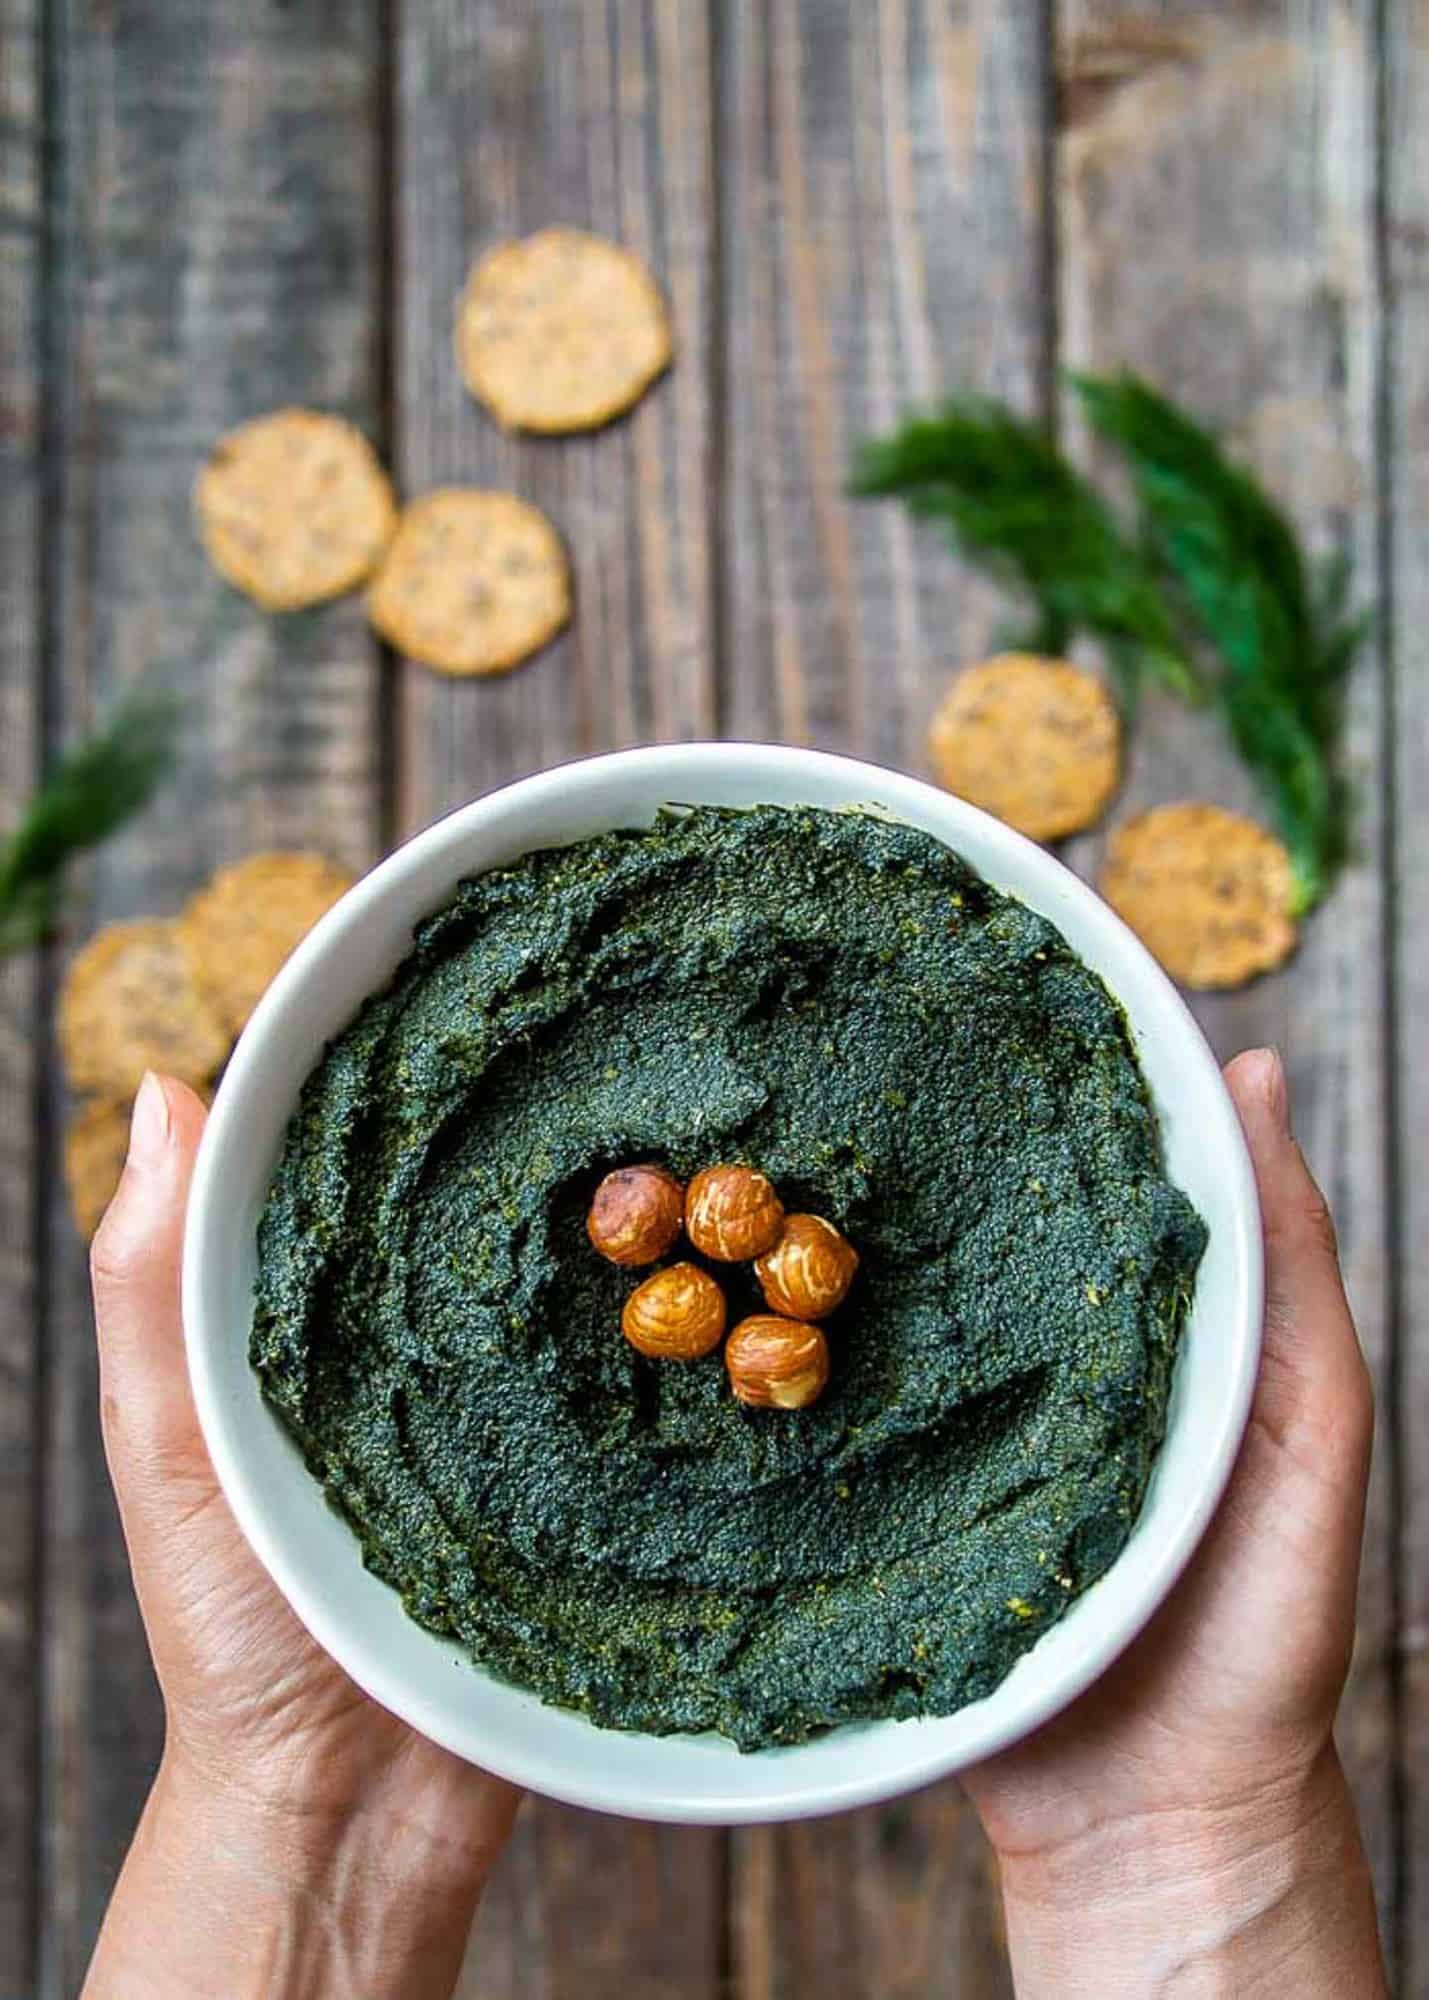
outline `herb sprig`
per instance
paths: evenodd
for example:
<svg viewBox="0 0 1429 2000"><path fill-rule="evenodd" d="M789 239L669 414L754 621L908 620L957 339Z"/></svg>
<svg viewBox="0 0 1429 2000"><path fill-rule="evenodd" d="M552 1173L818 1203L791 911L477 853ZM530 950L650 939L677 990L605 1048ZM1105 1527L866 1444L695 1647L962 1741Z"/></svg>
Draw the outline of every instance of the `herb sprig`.
<svg viewBox="0 0 1429 2000"><path fill-rule="evenodd" d="M1136 375L1071 378L1095 430L1126 457L1155 548L1224 665L1217 692L1233 741L1273 807L1295 871L1297 911L1320 901L1348 850L1349 793L1337 763L1344 679L1369 629L1369 618L1346 615L1350 568L1343 557L1326 566L1316 590L1306 558L1284 513L1249 473L1231 463L1214 437Z"/></svg>
<svg viewBox="0 0 1429 2000"><path fill-rule="evenodd" d="M149 694L129 698L98 731L67 753L49 775L0 849L0 958L42 940L54 926L62 906L64 875L72 859L106 839L147 804L175 759L179 717L176 703Z"/></svg>
<svg viewBox="0 0 1429 2000"><path fill-rule="evenodd" d="M1339 763L1344 682L1372 622L1348 611L1350 567L1342 557L1314 571L1284 513L1250 473L1232 462L1213 435L1137 375L1114 377L1072 376L1094 431L1124 456L1140 515L1132 531L1041 431L994 401L963 396L861 450L852 483L855 494L902 496L916 513L942 520L966 556L1031 598L1038 611L1035 649L1060 653L1078 633L1102 642L1127 704L1147 671L1188 700L1214 699L1240 756L1261 788L1292 859L1297 915L1323 898L1348 850L1349 793ZM1201 659L1217 663L1208 678Z"/></svg>
<svg viewBox="0 0 1429 2000"><path fill-rule="evenodd" d="M1110 508L1039 427L992 400L964 395L949 400L931 417L911 420L892 436L864 445L857 462L851 490L864 497L900 495L917 514L943 522L965 553L1033 602L1038 622L1027 638L1028 650L1060 654L1078 631L1102 640L1126 701L1132 698L1143 667L1188 699L1201 697L1201 676L1185 649L1144 551L1126 537Z"/></svg>

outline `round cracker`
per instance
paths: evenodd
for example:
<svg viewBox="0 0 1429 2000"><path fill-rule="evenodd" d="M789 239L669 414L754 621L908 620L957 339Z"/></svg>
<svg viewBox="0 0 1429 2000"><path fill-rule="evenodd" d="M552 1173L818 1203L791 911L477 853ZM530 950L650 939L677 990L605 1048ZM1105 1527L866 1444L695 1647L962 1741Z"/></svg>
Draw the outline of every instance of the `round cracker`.
<svg viewBox="0 0 1429 2000"><path fill-rule="evenodd" d="M59 1046L69 1081L74 1089L114 1097L132 1096L147 1069L172 1075L198 1087L225 1062L230 1038L193 979L174 921L143 920L112 925L95 936L71 962L60 996L57 1020Z"/></svg>
<svg viewBox="0 0 1429 2000"><path fill-rule="evenodd" d="M396 527L396 507L391 484L367 440L349 424L334 416L299 408L284 408L248 422L227 433L214 447L197 478L194 498L200 534L211 559L227 580L270 611L294 610L325 601L357 586L373 572Z"/></svg>
<svg viewBox="0 0 1429 2000"><path fill-rule="evenodd" d="M1292 867L1283 843L1248 819L1208 803L1186 802L1156 808L1121 826L1111 838L1100 884L1101 892L1172 976L1188 988L1232 988L1284 962L1296 944L1298 932L1291 913Z"/></svg>
<svg viewBox="0 0 1429 2000"><path fill-rule="evenodd" d="M1120 780L1120 731L1116 708L1098 680L1067 662L1023 654L1004 654L968 669L957 677L929 726L929 749L938 778L946 788L1036 840L1056 840L1093 824L1102 815Z"/></svg>
<svg viewBox="0 0 1429 2000"><path fill-rule="evenodd" d="M179 938L193 978L212 1009L232 1036L239 1034L264 991L303 936L350 887L353 877L316 853L272 851L257 854L219 871L190 901L178 921Z"/></svg>
<svg viewBox="0 0 1429 2000"><path fill-rule="evenodd" d="M368 595L368 617L383 637L406 654L442 672L457 675L497 673L515 666L545 645L568 621L571 605L568 563L559 535L545 515L510 493L448 487L426 494L405 508L396 536Z"/></svg>
<svg viewBox="0 0 1429 2000"><path fill-rule="evenodd" d="M92 1237L117 1187L127 1155L131 1110L128 1100L100 1098L81 1105L67 1124L63 1145L65 1180L75 1224L86 1242Z"/></svg>
<svg viewBox="0 0 1429 2000"><path fill-rule="evenodd" d="M649 272L635 255L615 243L576 228L554 227L497 246L476 262L458 308L457 354L466 385L505 427L543 433L560 433L595 428L630 409L671 360L672 343L664 299Z"/></svg>

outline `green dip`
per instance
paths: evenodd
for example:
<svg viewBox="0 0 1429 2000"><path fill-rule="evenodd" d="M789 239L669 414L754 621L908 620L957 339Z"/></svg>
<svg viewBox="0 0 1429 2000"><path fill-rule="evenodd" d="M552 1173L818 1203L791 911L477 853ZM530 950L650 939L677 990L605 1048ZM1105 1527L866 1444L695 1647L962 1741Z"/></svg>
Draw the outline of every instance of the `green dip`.
<svg viewBox="0 0 1429 2000"><path fill-rule="evenodd" d="M1162 1167L1157 1125L1118 1004L1045 919L1001 895L931 837L868 814L765 808L668 814L650 831L606 834L469 880L417 933L413 952L308 1077L263 1217L252 1364L314 1471L410 1614L518 1684L611 1726L658 1732L715 1729L753 1750L854 1718L946 1713L989 1691L1126 1543L1162 1435L1173 1357L1206 1232ZM748 1410L731 1396L719 1352L695 1363L648 1362L620 1337L621 1304L639 1278L596 1257L583 1230L594 1185L615 1164L662 1161L683 1178L705 1165L744 1160L772 1177L787 1207L821 1213L849 1236L863 1260L848 1300L828 1325L833 1375L823 1400L803 1412ZM724 1266L732 1321L762 1306L749 1269Z"/></svg>

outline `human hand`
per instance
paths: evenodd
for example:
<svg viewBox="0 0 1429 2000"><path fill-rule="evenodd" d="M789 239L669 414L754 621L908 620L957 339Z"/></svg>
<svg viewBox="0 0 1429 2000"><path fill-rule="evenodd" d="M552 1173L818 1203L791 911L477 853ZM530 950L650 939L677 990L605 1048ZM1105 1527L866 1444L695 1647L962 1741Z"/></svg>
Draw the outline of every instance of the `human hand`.
<svg viewBox="0 0 1429 2000"><path fill-rule="evenodd" d="M1113 1994L1189 1990L1285 1993L1294 1950L1301 1998L1384 1993L1367 1870L1331 1731L1349 1664L1372 1429L1371 1386L1341 1283L1332 1221L1290 1132L1284 1074L1277 1056L1261 1050L1238 1058L1226 1072L1254 1160L1265 1229L1267 1296L1262 1364L1246 1437L1221 1508L1185 1577L1143 1635L1080 1701L1031 1738L965 1774L965 1784L1000 1860L1019 1993Z"/></svg>
<svg viewBox="0 0 1429 2000"><path fill-rule="evenodd" d="M455 1982L476 1900L517 1808L517 1792L429 1743L363 1695L305 1632L244 1542L212 1473L191 1401L180 1324L180 1255L187 1190L205 1115L199 1099L181 1083L148 1077L139 1094L124 1179L92 1249L105 1445L167 1720L163 1763L104 1928L85 1990L89 2000L218 1992L277 2000L285 1993L447 1995Z"/></svg>

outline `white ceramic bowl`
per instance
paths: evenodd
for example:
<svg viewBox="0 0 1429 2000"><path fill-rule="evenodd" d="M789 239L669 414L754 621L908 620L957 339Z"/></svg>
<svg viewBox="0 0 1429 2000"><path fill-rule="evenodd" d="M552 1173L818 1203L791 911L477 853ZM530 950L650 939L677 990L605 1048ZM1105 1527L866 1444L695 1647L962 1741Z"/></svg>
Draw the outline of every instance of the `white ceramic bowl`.
<svg viewBox="0 0 1429 2000"><path fill-rule="evenodd" d="M192 1188L182 1276L187 1352L199 1417L219 1479L246 1537L303 1623L360 1686L429 1737L502 1776L573 1804L658 1820L730 1823L800 1817L889 1798L985 1757L1036 1727L1088 1686L1141 1628L1183 1569L1219 1500L1242 1434L1258 1361L1262 1300L1261 1235L1253 1176L1236 1116L1211 1053L1173 986L1109 908L1044 850L946 793L884 769L807 750L740 744L701 744L613 753L529 777L457 811L405 845L353 888L304 941L261 1002L230 1063L209 1119ZM263 1401L246 1359L256 1262L255 1229L299 1088L328 1041L406 956L414 923L445 900L460 877L613 827L645 825L666 803L875 805L945 841L997 886L1048 916L1123 1003L1162 1122L1168 1170L1206 1219L1210 1235L1174 1379L1167 1434L1139 1521L1117 1562L1022 1659L993 1694L947 1718L843 1726L807 1744L746 1755L715 1735L660 1738L601 1729L493 1677L406 1617L396 1594L363 1570L355 1536L328 1506L285 1430Z"/></svg>

